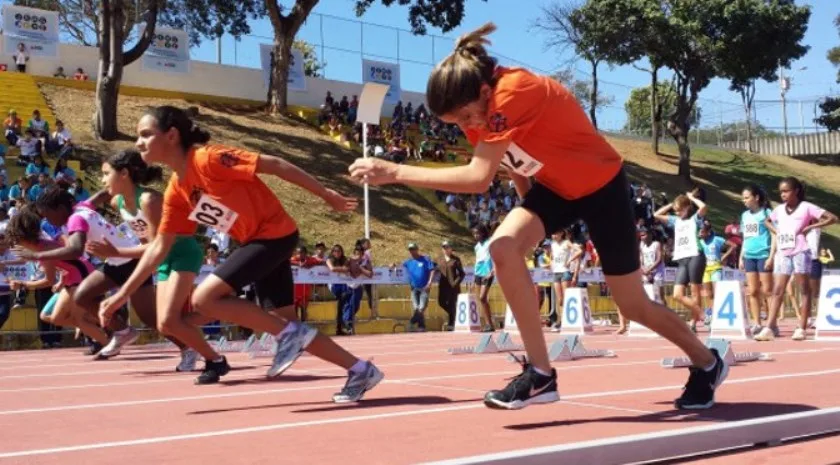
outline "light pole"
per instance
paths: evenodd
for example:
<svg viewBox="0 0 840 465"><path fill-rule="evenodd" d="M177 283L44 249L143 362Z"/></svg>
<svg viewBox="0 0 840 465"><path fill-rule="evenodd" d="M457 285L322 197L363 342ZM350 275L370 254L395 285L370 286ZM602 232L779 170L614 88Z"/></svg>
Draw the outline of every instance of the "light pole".
<svg viewBox="0 0 840 465"><path fill-rule="evenodd" d="M784 138L785 155L791 156L791 152L789 144L788 129L786 107L786 92L790 89L791 81L791 77L785 77L784 68L780 66L780 83L782 107ZM795 72L807 70L807 66L795 70Z"/></svg>

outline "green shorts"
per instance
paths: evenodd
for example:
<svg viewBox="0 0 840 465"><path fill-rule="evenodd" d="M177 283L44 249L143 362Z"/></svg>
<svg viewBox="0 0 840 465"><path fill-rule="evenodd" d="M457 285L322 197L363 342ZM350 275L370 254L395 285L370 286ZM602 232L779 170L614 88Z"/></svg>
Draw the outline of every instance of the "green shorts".
<svg viewBox="0 0 840 465"><path fill-rule="evenodd" d="M161 282L167 280L172 272L187 272L198 273L203 263L205 254L198 241L192 236L178 236L168 255L157 269L157 281Z"/></svg>

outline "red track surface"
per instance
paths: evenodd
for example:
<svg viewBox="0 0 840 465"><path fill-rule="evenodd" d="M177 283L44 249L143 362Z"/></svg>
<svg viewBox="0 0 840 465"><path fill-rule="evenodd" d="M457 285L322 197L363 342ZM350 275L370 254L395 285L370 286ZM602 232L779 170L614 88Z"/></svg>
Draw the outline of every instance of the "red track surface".
<svg viewBox="0 0 840 465"><path fill-rule="evenodd" d="M717 396L718 405L713 410L687 414L671 409L687 376L687 369L665 369L658 366L662 357L682 355L665 340L616 337L600 329L598 334L584 338L587 348L615 349L618 357L556 363L562 402L515 411L490 411L480 402L485 390L499 388L520 369L501 354L449 356L446 348L474 345L479 335L436 333L341 338L337 341L362 358L373 358L387 378L359 404L334 405L330 398L346 381L343 370L307 355L277 381L264 380L268 359L249 359L243 354L226 354L234 369L218 386L193 386L194 374L174 374L178 353L132 347L112 361L92 362L77 349L1 353L0 363L0 463L41 464L87 464L140 463L144 464L267 463L415 463L649 432L840 406L840 343L790 341L788 331L784 338L771 343L733 342L734 350L771 352L775 360L735 366ZM702 463L830 463L836 459L838 436L820 440L703 459ZM549 343L558 337L547 333Z"/></svg>

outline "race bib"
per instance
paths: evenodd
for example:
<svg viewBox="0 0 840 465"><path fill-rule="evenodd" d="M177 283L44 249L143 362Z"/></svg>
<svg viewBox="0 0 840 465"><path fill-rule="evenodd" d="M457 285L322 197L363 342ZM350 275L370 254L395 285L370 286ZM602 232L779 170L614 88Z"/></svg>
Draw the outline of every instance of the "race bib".
<svg viewBox="0 0 840 465"><path fill-rule="evenodd" d="M200 223L222 232L227 233L233 225L238 217L238 213L230 209L221 203L204 194L203 194L188 218L192 221Z"/></svg>
<svg viewBox="0 0 840 465"><path fill-rule="evenodd" d="M148 234L148 226L147 222L142 219L127 221L129 228L134 232L135 236L141 239L147 238Z"/></svg>
<svg viewBox="0 0 840 465"><path fill-rule="evenodd" d="M511 143L502 159L501 164L511 171L523 176L529 177L534 175L542 169L543 165L541 162L535 159L514 143Z"/></svg>
<svg viewBox="0 0 840 465"><path fill-rule="evenodd" d="M778 246L780 250L789 250L794 248L796 244L796 235L793 231L789 229L779 230L778 239Z"/></svg>
<svg viewBox="0 0 840 465"><path fill-rule="evenodd" d="M684 221L676 225L676 238L674 248L674 259L678 259L696 256L698 253L698 248L696 234L696 228L693 223L692 221Z"/></svg>
<svg viewBox="0 0 840 465"><path fill-rule="evenodd" d="M748 238L757 237L759 234L759 224L756 222L745 222L743 230L743 236L745 239Z"/></svg>

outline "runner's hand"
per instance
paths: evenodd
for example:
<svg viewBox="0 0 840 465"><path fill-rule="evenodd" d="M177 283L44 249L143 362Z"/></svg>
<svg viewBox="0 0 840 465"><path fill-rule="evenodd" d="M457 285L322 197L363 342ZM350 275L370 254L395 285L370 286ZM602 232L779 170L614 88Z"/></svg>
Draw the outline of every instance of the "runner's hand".
<svg viewBox="0 0 840 465"><path fill-rule="evenodd" d="M118 256L118 250L107 239L103 239L103 241L88 241L86 248L87 252L98 257L106 258Z"/></svg>
<svg viewBox="0 0 840 465"><path fill-rule="evenodd" d="M381 185L395 183L398 165L381 159L373 158L360 158L355 160L349 168L350 175L356 181L360 183L366 182L371 185Z"/></svg>
<svg viewBox="0 0 840 465"><path fill-rule="evenodd" d="M328 194L326 200L335 211L344 212L354 211L358 206L358 199L351 197L347 197L331 189L327 189Z"/></svg>
<svg viewBox="0 0 840 465"><path fill-rule="evenodd" d="M128 298L126 297L121 297L120 294L115 294L106 298L100 303L99 316L100 323L104 328L108 325L114 313L127 302Z"/></svg>

